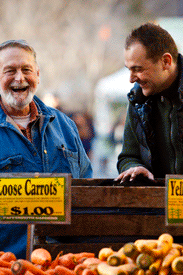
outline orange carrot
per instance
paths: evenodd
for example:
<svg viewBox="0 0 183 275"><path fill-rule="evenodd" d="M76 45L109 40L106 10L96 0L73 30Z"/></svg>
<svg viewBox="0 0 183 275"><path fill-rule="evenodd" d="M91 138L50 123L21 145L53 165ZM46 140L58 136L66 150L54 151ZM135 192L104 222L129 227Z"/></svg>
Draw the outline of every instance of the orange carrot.
<svg viewBox="0 0 183 275"><path fill-rule="evenodd" d="M74 255L77 261L78 261L82 258L94 258L95 256L95 254L94 253L86 252L82 252L80 253L75 253Z"/></svg>
<svg viewBox="0 0 183 275"><path fill-rule="evenodd" d="M87 268L84 270L83 271L82 275L98 275L98 273L96 269L93 270L89 268Z"/></svg>
<svg viewBox="0 0 183 275"><path fill-rule="evenodd" d="M62 255L63 257L63 251L60 251L57 255L56 257L51 263L49 267L50 269L54 269L58 264L59 259Z"/></svg>
<svg viewBox="0 0 183 275"><path fill-rule="evenodd" d="M32 263L29 261L21 259L20 259L16 261L15 261L12 266L11 269L12 273L16 275L21 275L25 274L25 273L27 270L31 272L35 275L45 275L46 273L42 270L38 268Z"/></svg>
<svg viewBox="0 0 183 275"><path fill-rule="evenodd" d="M78 259L77 263L79 264L82 263L87 259L89 259L87 257L83 257L83 258Z"/></svg>
<svg viewBox="0 0 183 275"><path fill-rule="evenodd" d="M69 269L70 268L63 267L65 266L59 266L59 265L55 267L55 275L75 275L74 271Z"/></svg>
<svg viewBox="0 0 183 275"><path fill-rule="evenodd" d="M11 264L12 265L10 262L2 260L1 258L0 261L0 267L6 267L11 268Z"/></svg>
<svg viewBox="0 0 183 275"><path fill-rule="evenodd" d="M55 275L56 273L55 274L55 269L49 269L45 271L45 274L50 275Z"/></svg>
<svg viewBox="0 0 183 275"><path fill-rule="evenodd" d="M34 266L44 271L45 271L49 268L49 264L48 266L46 265L44 265L34 264Z"/></svg>
<svg viewBox="0 0 183 275"><path fill-rule="evenodd" d="M9 262L11 265L17 260L13 260Z"/></svg>
<svg viewBox="0 0 183 275"><path fill-rule="evenodd" d="M82 263L77 265L76 266L74 269L74 273L77 275L82 275L83 271L86 267L86 265Z"/></svg>
<svg viewBox="0 0 183 275"><path fill-rule="evenodd" d="M2 271L4 275L12 275L11 269L10 268L2 267L0 269L1 273Z"/></svg>
<svg viewBox="0 0 183 275"><path fill-rule="evenodd" d="M62 266L66 267L70 269L74 269L77 264L76 258L75 257L73 253L69 253L64 255L60 257L59 256L58 264Z"/></svg>
<svg viewBox="0 0 183 275"><path fill-rule="evenodd" d="M50 265L50 264L52 260L51 254L46 249L42 248L40 248L33 250L33 252L31 254L31 261L32 263L44 266L46 266Z"/></svg>
<svg viewBox="0 0 183 275"><path fill-rule="evenodd" d="M98 275L98 274L97 270L92 270L88 268L84 269L84 270L82 274L83 275Z"/></svg>
<svg viewBox="0 0 183 275"><path fill-rule="evenodd" d="M4 253L0 256L0 260L3 260L9 262L14 261L18 260L17 259L14 253L10 252L6 252Z"/></svg>
<svg viewBox="0 0 183 275"><path fill-rule="evenodd" d="M35 275L33 273L27 270L25 273L25 275Z"/></svg>

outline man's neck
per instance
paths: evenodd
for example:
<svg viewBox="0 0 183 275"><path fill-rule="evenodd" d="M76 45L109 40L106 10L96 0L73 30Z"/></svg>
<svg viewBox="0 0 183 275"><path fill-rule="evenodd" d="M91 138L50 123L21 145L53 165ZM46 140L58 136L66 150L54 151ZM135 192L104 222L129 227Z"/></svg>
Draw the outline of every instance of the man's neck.
<svg viewBox="0 0 183 275"><path fill-rule="evenodd" d="M3 105L6 110L10 116L27 116L30 112L30 105L28 105L22 109L16 109L6 104L6 102L3 102L3 99L2 102Z"/></svg>
<svg viewBox="0 0 183 275"><path fill-rule="evenodd" d="M169 83L168 87L166 88L168 88L175 82L177 78L179 73L178 70L178 66L176 63L172 71L172 73L171 73L167 82L168 83Z"/></svg>

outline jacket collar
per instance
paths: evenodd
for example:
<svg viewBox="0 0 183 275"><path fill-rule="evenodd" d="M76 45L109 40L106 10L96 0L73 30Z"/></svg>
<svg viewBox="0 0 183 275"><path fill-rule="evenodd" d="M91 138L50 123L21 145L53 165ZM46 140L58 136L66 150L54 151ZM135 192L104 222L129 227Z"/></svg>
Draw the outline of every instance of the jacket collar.
<svg viewBox="0 0 183 275"><path fill-rule="evenodd" d="M128 99L133 105L138 104L142 104L146 102L149 97L144 96L142 92L142 90L139 84L136 82L134 85L134 86L127 95Z"/></svg>
<svg viewBox="0 0 183 275"><path fill-rule="evenodd" d="M179 73L180 77L179 88L178 90L180 95L181 102L183 103L183 56L180 54L179 53L178 60Z"/></svg>
<svg viewBox="0 0 183 275"><path fill-rule="evenodd" d="M51 108L48 107L36 96L35 95L33 99L37 107L38 111L38 112L40 116L44 121L44 119L46 116L48 120L53 121L55 117L55 116ZM1 124L5 122L7 118L7 116L0 106L0 118Z"/></svg>
<svg viewBox="0 0 183 275"><path fill-rule="evenodd" d="M38 109L38 113L42 114L47 116L54 117L53 113L51 109L52 108L50 108L43 103L35 94L33 99Z"/></svg>

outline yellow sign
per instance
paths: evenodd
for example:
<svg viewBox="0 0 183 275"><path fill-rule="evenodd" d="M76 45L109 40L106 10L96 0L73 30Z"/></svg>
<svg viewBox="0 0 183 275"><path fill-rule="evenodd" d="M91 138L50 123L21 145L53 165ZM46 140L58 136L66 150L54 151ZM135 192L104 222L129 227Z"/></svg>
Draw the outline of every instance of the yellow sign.
<svg viewBox="0 0 183 275"><path fill-rule="evenodd" d="M66 219L66 177L43 177L25 178L21 178L0 178L0 221L6 221L33 222L64 222Z"/></svg>
<svg viewBox="0 0 183 275"><path fill-rule="evenodd" d="M166 188L167 186L166 195L166 220L167 224L182 224L183 222L183 176L181 175L167 175L166 178Z"/></svg>

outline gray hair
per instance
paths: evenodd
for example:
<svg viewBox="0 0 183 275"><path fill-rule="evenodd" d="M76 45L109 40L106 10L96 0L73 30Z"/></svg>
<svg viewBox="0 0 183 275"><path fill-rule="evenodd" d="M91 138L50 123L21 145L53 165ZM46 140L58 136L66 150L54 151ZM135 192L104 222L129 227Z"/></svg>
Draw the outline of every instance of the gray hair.
<svg viewBox="0 0 183 275"><path fill-rule="evenodd" d="M26 40L21 39L19 40L9 40L4 42L0 44L0 51L6 48L10 48L17 47L21 48L29 52L34 56L35 61L36 63L36 53L32 46L29 45Z"/></svg>

